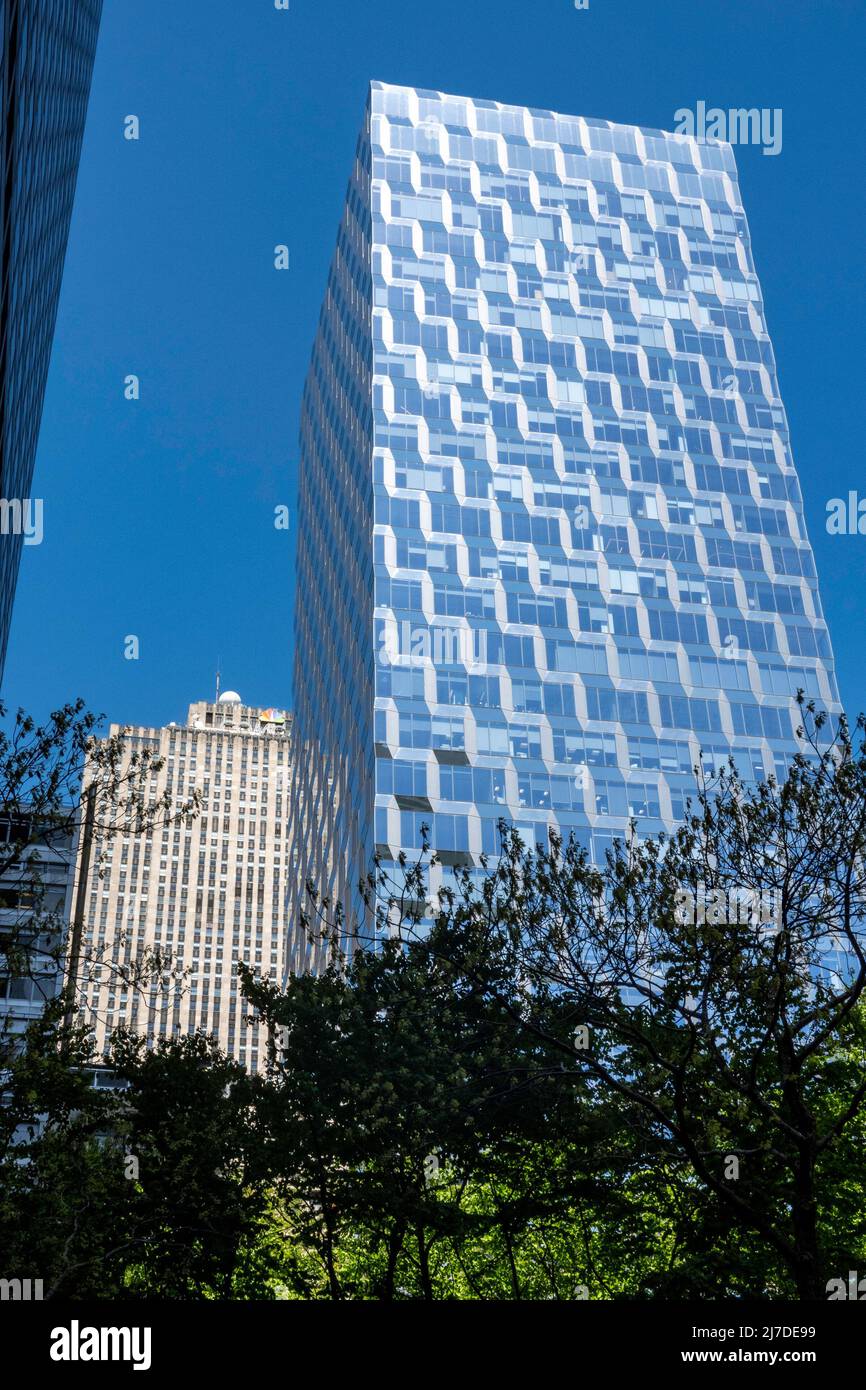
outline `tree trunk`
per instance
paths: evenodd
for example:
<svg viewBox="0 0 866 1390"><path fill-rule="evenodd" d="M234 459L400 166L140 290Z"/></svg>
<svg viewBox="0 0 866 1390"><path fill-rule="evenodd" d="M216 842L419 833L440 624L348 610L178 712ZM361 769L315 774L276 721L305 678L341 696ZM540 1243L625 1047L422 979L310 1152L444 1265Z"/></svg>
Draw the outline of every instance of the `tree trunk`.
<svg viewBox="0 0 866 1390"><path fill-rule="evenodd" d="M801 1148L799 1161L795 1173L795 1193L792 1205L792 1221L794 1232L795 1260L792 1269L796 1283L798 1296L802 1300L823 1299L826 1295L821 1280L820 1258L817 1223L817 1207L814 1178L814 1157L811 1144L804 1144Z"/></svg>
<svg viewBox="0 0 866 1390"><path fill-rule="evenodd" d="M425 1243L423 1226L419 1226L416 1231L418 1246L421 1283L424 1299L433 1302L434 1296L430 1274L428 1249Z"/></svg>
<svg viewBox="0 0 866 1390"><path fill-rule="evenodd" d="M381 1294L382 1301L393 1301L397 1263L403 1244L405 1233L405 1222L399 1221L393 1227L388 1238L388 1256L386 1272Z"/></svg>

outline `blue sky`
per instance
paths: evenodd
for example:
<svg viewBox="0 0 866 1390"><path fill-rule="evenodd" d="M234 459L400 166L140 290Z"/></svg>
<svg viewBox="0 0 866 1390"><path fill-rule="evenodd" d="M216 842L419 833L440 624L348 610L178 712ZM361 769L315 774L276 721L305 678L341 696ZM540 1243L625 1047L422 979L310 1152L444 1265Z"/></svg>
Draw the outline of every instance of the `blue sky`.
<svg viewBox="0 0 866 1390"><path fill-rule="evenodd" d="M723 0L594 0L579 12L571 0L439 0L429 3L292 0L288 13L266 0L106 0L32 493L45 499L45 539L24 551L3 693L7 702L41 713L78 694L112 721L161 724L184 715L188 701L211 696L218 656L224 683L262 706L291 704L293 538L273 527L274 507L295 504L299 400L370 78L669 129L678 108L708 105L783 108L783 148L775 158L745 146L736 155L845 704L852 712L864 705L866 536L828 536L825 526L827 499L866 487L861 440L863 300L859 262L864 222L862 74L866 20L860 0ZM274 244L290 246L291 270L273 270ZM127 373L141 377L141 400L123 399ZM140 117L140 141L123 140L126 115ZM124 638L139 637L139 660L124 659Z"/></svg>

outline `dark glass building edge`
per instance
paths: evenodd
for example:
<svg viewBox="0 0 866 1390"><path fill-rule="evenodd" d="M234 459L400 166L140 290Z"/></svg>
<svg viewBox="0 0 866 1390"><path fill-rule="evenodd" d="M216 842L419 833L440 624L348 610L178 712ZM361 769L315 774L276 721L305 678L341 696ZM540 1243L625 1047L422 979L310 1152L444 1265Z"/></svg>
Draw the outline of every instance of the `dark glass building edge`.
<svg viewBox="0 0 866 1390"><path fill-rule="evenodd" d="M34 463L102 5L100 0L1 0L0 5L0 499L23 506L30 497ZM0 546L0 681L3 671L23 537L8 506Z"/></svg>

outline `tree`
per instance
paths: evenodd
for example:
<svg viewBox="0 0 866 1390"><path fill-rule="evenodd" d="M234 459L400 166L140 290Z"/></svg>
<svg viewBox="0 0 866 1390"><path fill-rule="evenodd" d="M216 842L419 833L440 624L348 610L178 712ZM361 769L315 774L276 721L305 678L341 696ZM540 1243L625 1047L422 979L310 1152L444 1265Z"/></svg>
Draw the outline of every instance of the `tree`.
<svg viewBox="0 0 866 1390"><path fill-rule="evenodd" d="M266 1177L254 1108L258 1082L240 1064L223 1054L213 1040L200 1033L159 1041L153 1048L127 1030L118 1030L111 1039L110 1065L117 1079L128 1084L118 1097L120 1112L114 1133L121 1140L124 1171L133 1193L128 1225L128 1245L123 1254L124 1286L136 1296L181 1299L235 1297L234 1282L244 1248L255 1240L265 1208Z"/></svg>
<svg viewBox="0 0 866 1390"><path fill-rule="evenodd" d="M271 1072L259 1102L282 1227L293 1251L315 1250L325 1279L318 1280L306 1260L295 1260L292 1288L299 1297L533 1297L571 1297L593 1257L599 1227L635 1229L635 1209L619 1191L624 1151L610 1109L591 1102L582 1083L564 1069L548 1043L511 1027L521 988L511 957L494 938L481 939L461 915L417 935L426 864L406 869L395 892L383 866L373 876L382 918L409 931L358 943L348 959L338 949L343 922L315 901L307 920L330 941L331 961L321 975L292 978L284 991L242 969L243 992L270 1026L274 1044ZM581 1224L574 1207L592 1202L591 1221Z"/></svg>
<svg viewBox="0 0 866 1390"><path fill-rule="evenodd" d="M127 1244L132 1208L132 1187L125 1180L119 1147L105 1141L114 1132L118 1116L116 1096L94 1088L88 1066L92 1044L86 1028L64 1029L62 1000L54 999L29 1027L25 1046L13 1053L4 1076L3 1103L0 1107L0 1269L42 1281L45 1299L61 1296L92 1298L119 1296L123 1284L110 1255Z"/></svg>
<svg viewBox="0 0 866 1390"><path fill-rule="evenodd" d="M235 1279L244 1269L246 1253L257 1245L267 1210L266 1177L253 1109L257 1081L201 1034L163 1041L149 1051L142 1040L120 1030L111 1039L112 1090L94 1089L89 1067L90 1041L86 1028L64 1026L62 1001L54 1000L29 1030L27 1045L10 1062L0 1120L0 1268L43 1281L45 1299L120 1298L224 1299L235 1297Z"/></svg>
<svg viewBox="0 0 866 1390"><path fill-rule="evenodd" d="M440 922L470 924L479 936L498 940L528 984L517 1003L501 998L518 1032L538 1039L567 1059L577 1084L621 1103L624 1122L656 1167L690 1195L705 1233L718 1243L724 1223L734 1231L725 1260L739 1278L757 1278L749 1292L823 1298L827 1279L864 1252L864 1228L844 1229L853 1189L862 1194L866 1042L864 918L864 849L866 845L866 748L855 749L845 721L827 747L818 745L826 721L806 705L811 734L784 787L769 783L748 793L732 766L714 780L702 779L691 815L672 837L617 842L602 868L590 864L582 847L557 837L531 851L504 825L504 855L477 895L443 907ZM746 1240L755 1257L745 1270L732 1247Z"/></svg>
<svg viewBox="0 0 866 1390"><path fill-rule="evenodd" d="M168 978L176 984L183 977L171 955L151 948L124 965L117 940L90 950L82 942L82 923L74 912L71 928L64 915L64 905L45 878L46 854L62 846L71 854L74 836L80 831L82 843L82 872L99 867L105 849L118 835L141 834L194 817L202 804L199 792L177 805L169 791L156 797L151 784L163 763L151 747L131 748L122 734L106 738L97 737L102 718L88 711L80 699L57 709L41 725L19 708L8 729L0 726L0 880L3 884L0 973L8 981L31 980L44 998L53 998L58 975L66 968L66 1021L71 1028L79 992L98 970L118 974L129 988L144 988L155 978ZM9 1035L5 1019L0 1038L0 1063L18 1044ZM6 717L6 707L0 704L0 721Z"/></svg>
<svg viewBox="0 0 866 1390"><path fill-rule="evenodd" d="M319 975L290 978L283 990L240 967L241 991L272 1031L269 1074L252 1078L200 1035L149 1048L126 1032L114 1035L110 1063L127 1088L112 1099L87 1086L85 1033L52 1004L9 1070L9 1110L0 1113L0 1251L6 1264L68 1296L376 1298L823 1298L829 1283L866 1259L866 1013L863 927L866 747L855 748L845 721L828 741L825 722L805 705L810 734L786 784L745 788L733 769L699 779L696 801L677 833L640 841L636 825L598 867L573 840L529 848L504 822L502 856L480 876L464 869L431 892L427 843L417 864L375 865L367 884L372 930L359 923L350 953L339 949L348 934L339 908L312 895L304 922L330 959Z"/></svg>

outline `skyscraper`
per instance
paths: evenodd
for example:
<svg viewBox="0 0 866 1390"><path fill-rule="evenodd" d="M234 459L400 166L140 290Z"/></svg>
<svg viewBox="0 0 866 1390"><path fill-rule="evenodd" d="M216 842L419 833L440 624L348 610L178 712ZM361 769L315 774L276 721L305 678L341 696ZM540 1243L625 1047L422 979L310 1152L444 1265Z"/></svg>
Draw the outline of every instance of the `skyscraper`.
<svg viewBox="0 0 866 1390"><path fill-rule="evenodd" d="M82 893L81 946L67 972L74 975L101 1054L113 1028L124 1024L151 1039L202 1029L215 1034L223 1048L253 1070L265 1064L265 1040L260 1025L245 1026L248 1011L238 991L237 962L246 961L258 974L280 977L285 931L285 885L288 848L284 827L290 781L290 721L282 711L245 706L231 690L214 702L190 704L186 725L161 728L111 725L110 736L123 735L125 767L132 755L148 746L163 765L150 782L148 797L155 803L168 791L176 808L188 802L196 789L202 794L202 810L187 824L158 824L151 833L112 836L87 855L85 835L79 836L75 899ZM148 976L145 987L137 987L131 966L155 948L172 961L171 979Z"/></svg>
<svg viewBox="0 0 866 1390"><path fill-rule="evenodd" d="M681 819L699 754L711 770L732 756L747 783L785 772L796 746L798 687L832 711L839 708L831 653L731 146L727 144L374 82L371 88L302 405L293 819L297 858L295 917L306 880L352 907L372 854L416 856L425 821L446 873L498 851L497 818L506 817L533 843L554 826L578 838L597 860L633 817L640 835L671 828ZM287 962L296 971L315 962L301 934L294 935Z"/></svg>
<svg viewBox="0 0 866 1390"><path fill-rule="evenodd" d="M101 0L4 0L0 4L0 680L2 676L23 537L42 533L33 524L30 489L101 10Z"/></svg>
<svg viewBox="0 0 866 1390"><path fill-rule="evenodd" d="M47 1002L55 997L62 980L61 957L65 923L71 912L72 873L74 864L72 823L74 814L72 806L61 811L54 821L31 819L26 806L0 817L0 1045L11 1040L15 1047L30 1023L40 1015Z"/></svg>

